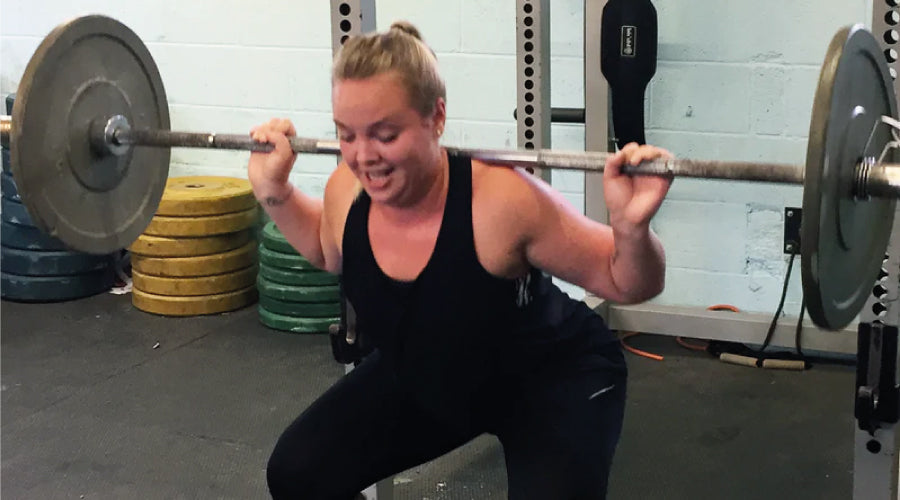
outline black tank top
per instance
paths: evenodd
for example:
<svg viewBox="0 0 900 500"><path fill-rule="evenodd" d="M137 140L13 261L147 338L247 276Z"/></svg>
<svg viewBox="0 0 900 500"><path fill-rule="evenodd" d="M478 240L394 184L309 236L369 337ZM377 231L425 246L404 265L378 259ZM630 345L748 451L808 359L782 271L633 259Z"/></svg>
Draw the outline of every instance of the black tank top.
<svg viewBox="0 0 900 500"><path fill-rule="evenodd" d="M449 166L449 187L442 221L432 255L419 276L413 282L400 282L386 275L376 262L368 235L368 223L371 200L363 189L350 208L343 235L343 272L341 278L344 293L356 312L358 332L392 364L399 382L410 390L423 406L438 415L464 425L471 407L493 398L492 393L502 387L504 378L533 372L556 361L577 363L577 349L583 349L589 336L591 345L617 342L601 317L580 301L572 299L553 284L551 278L536 268L520 279L499 278L486 271L478 260L474 245L472 218L472 169L470 160L451 156ZM624 369L616 359L607 368Z"/></svg>

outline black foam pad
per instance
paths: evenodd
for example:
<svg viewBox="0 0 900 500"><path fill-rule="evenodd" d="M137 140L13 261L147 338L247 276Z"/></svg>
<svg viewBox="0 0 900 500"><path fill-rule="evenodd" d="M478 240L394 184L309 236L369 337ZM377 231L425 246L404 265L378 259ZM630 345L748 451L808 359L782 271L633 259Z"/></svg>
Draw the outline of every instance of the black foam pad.
<svg viewBox="0 0 900 500"><path fill-rule="evenodd" d="M656 10L650 0L610 0L603 9L601 32L601 70L609 85L611 97L613 129L619 148L630 142L645 143L644 122L644 94L647 86L656 71L658 26Z"/></svg>

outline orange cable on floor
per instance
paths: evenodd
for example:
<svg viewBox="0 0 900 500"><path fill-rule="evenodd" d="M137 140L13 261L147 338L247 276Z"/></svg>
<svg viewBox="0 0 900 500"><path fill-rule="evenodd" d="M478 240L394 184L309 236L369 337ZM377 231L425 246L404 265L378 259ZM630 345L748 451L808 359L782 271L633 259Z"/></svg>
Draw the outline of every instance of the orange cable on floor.
<svg viewBox="0 0 900 500"><path fill-rule="evenodd" d="M635 348L629 345L625 341L625 339L638 335L639 335L639 332L627 332L622 335L620 341L623 348L632 353L637 355L658 361L662 361L664 359L663 356L651 353L641 350Z"/></svg>
<svg viewBox="0 0 900 500"><path fill-rule="evenodd" d="M640 334L640 332L624 332L620 339L620 342L624 349L633 354L658 361L664 361L663 356L638 349L631 346L625 342L626 339ZM708 345L708 341L701 344L693 344L686 341L683 337L677 336L675 341L683 347L692 350L700 352L706 352ZM724 310L735 312L741 312L738 308L732 305L726 304L717 304L708 307L707 310L715 311Z"/></svg>
<svg viewBox="0 0 900 500"><path fill-rule="evenodd" d="M700 344L694 344L686 341L684 337L677 336L675 340L681 346L687 349L702 352L706 351L709 345L708 340ZM728 304L717 304L707 307L707 310L714 311L720 311L725 310L733 312L740 312L738 307Z"/></svg>

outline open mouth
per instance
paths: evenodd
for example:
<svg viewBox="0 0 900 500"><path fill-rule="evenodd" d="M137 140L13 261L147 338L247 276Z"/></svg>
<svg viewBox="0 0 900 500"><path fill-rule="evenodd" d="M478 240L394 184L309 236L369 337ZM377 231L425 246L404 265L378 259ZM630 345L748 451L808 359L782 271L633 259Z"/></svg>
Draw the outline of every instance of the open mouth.
<svg viewBox="0 0 900 500"><path fill-rule="evenodd" d="M388 169L373 170L365 173L366 179L372 184L376 186L380 186L387 182L388 178L394 170L394 168L386 168Z"/></svg>

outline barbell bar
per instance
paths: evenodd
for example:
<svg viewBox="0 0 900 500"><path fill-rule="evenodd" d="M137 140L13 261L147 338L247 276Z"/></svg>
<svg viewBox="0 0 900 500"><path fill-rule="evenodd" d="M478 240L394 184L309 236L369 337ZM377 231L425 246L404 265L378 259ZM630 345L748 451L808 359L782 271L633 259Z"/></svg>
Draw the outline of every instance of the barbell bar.
<svg viewBox="0 0 900 500"><path fill-rule="evenodd" d="M123 155L133 146L172 148L192 148L263 152L269 152L274 149L271 144L258 142L244 134L228 134L143 129L133 130L124 116L118 115L106 120L105 125L92 127L89 139L99 154ZM625 165L622 170L626 175L646 175L721 180L793 184L803 184L806 166L777 163L682 159L676 158L647 161L636 165ZM582 171L588 173L602 173L607 159L613 154L602 152L563 151L547 149L527 150L478 149L447 146L448 154L482 161L494 165L518 166L540 169ZM861 158L855 169L854 197L900 197L900 163L878 163L874 157ZM289 137L292 152L301 154L341 155L340 144L338 140L297 137ZM1 116L0 121L0 133L6 142L11 128L11 116Z"/></svg>
<svg viewBox="0 0 900 500"><path fill-rule="evenodd" d="M0 139L11 148L11 167L22 201L37 226L77 250L103 254L128 246L142 233L156 212L167 179L171 147L269 151L273 146L255 142L246 134L223 134L170 131L168 100L156 65L145 45L131 29L112 18L95 15L76 18L57 26L38 46L21 79L11 116L0 119ZM897 103L886 64L875 38L860 24L839 29L828 46L818 82L811 117L805 166L774 163L662 159L622 169L629 174L802 184L801 265L804 292L812 321L822 328L841 329L852 321L870 295L881 270L900 189L900 166L893 155L893 133L882 117L897 118ZM490 164L601 172L610 153L543 150L496 150L447 147L449 154L481 160ZM291 146L296 153L340 155L338 141L292 137ZM887 162L876 161L888 151Z"/></svg>
<svg viewBox="0 0 900 500"><path fill-rule="evenodd" d="M125 116L117 115L92 126L89 139L100 154L124 154L133 146L172 148L192 148L263 152L269 152L274 149L271 144L257 142L245 134L228 134L176 131L157 129L132 129ZM721 180L794 184L803 184L806 166L777 163L683 159L675 158L649 161L623 167L623 173L630 175L649 175ZM519 166L540 169L582 171L588 173L602 173L607 159L613 154L602 152L564 151L546 149L528 150L477 149L447 146L448 154L482 161L494 165ZM854 195L858 197L873 196L900 197L900 164L888 163L877 163L874 157L861 158L855 169ZM302 154L341 155L340 144L338 140L297 137L289 137L292 152ZM4 116L0 119L8 123L5 127L0 127L0 133L8 133L10 117Z"/></svg>

